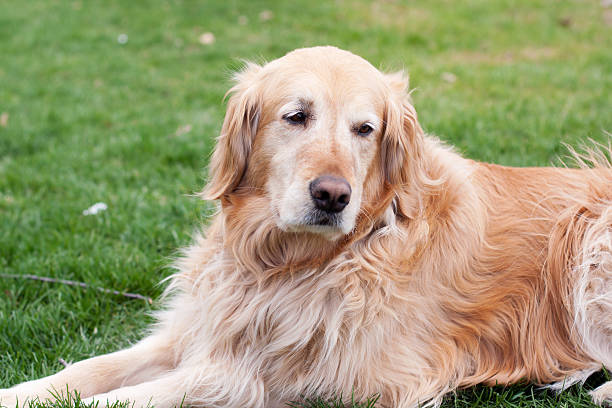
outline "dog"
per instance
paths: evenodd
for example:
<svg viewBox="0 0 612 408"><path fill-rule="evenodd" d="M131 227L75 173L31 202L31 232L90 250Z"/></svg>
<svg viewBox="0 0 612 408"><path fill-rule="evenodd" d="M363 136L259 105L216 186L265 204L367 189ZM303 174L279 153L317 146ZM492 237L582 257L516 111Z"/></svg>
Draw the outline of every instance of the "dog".
<svg viewBox="0 0 612 408"><path fill-rule="evenodd" d="M79 362L52 376L0 390L2 405L12 407L20 402L78 391L86 403L97 402L102 406L129 399L135 406L274 407L309 396L380 394L379 407L400 408L439 404L448 391L481 383L494 385L528 381L560 390L603 368L612 369L612 168L606 147L592 149L590 154L577 155L579 168L513 168L467 160L422 130L408 95L408 83L404 73L384 74L360 57L333 47L299 49L262 66L247 62L229 93L226 116L210 162L210 177L201 197L219 202L218 214L176 263L177 273L170 278L166 303L149 335L128 349ZM612 380L590 393L597 404L612 402Z"/></svg>

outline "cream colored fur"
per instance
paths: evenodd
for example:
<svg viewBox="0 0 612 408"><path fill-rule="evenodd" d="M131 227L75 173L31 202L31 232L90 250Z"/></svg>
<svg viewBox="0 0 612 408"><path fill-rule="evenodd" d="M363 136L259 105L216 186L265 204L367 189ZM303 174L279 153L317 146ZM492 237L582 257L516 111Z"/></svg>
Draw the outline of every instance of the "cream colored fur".
<svg viewBox="0 0 612 408"><path fill-rule="evenodd" d="M262 67L248 63L230 94L226 118L211 161L211 179L202 197L219 201L219 212L179 260L169 285L166 304L150 334L132 348L79 362L52 376L0 390L1 403L10 407L29 398L50 398L49 390L74 390L89 401L110 402L129 399L138 407L150 404L163 408L182 404L205 407L281 407L285 402L309 395L381 395L380 406L401 408L438 404L447 391L476 384L508 384L525 380L557 387L580 380L604 366L612 370L612 172L608 159L584 169L538 168L509 168L467 160L423 132L407 95L407 82L402 74L384 75L358 56L330 47L297 50ZM309 225L312 204L308 191L309 182L324 173L346 178L352 187L351 201L336 225ZM592 393L596 403L612 400L612 383L608 382ZM302 125L288 122L287 115L308 109L308 120ZM366 136L356 131L365 122L374 129Z"/></svg>

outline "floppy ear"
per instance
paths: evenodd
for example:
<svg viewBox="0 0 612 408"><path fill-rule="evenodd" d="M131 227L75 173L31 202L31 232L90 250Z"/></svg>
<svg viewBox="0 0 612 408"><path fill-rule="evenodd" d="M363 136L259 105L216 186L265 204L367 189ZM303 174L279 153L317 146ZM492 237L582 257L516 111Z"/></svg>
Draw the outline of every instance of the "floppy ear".
<svg viewBox="0 0 612 408"><path fill-rule="evenodd" d="M234 75L235 84L226 94L229 98L224 122L209 164L209 182L202 193L203 199L214 200L231 193L239 184L247 168L247 160L257 131L261 110L261 99L260 92L256 84L256 77L262 66L247 62L245 68Z"/></svg>
<svg viewBox="0 0 612 408"><path fill-rule="evenodd" d="M422 166L424 135L418 122L416 112L410 101L408 93L408 79L403 72L385 75L389 91L386 103L385 114L385 131L382 137L381 146L381 167L384 173L385 180L392 186L399 186L419 182L423 172Z"/></svg>

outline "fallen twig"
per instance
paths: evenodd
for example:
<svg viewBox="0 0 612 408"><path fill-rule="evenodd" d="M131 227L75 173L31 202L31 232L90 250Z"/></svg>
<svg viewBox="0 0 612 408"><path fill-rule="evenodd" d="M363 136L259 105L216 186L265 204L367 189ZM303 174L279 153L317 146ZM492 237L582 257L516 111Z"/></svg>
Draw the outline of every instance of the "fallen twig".
<svg viewBox="0 0 612 408"><path fill-rule="evenodd" d="M53 278L28 274L21 275L15 274L8 274L0 273L0 278L27 279L45 282L62 284L72 286L76 286L88 289L94 289L104 293L108 293L125 297L144 300L151 304L153 303L152 298L138 294L126 292L122 292L110 289L99 287L95 287L83 282Z"/></svg>
<svg viewBox="0 0 612 408"><path fill-rule="evenodd" d="M59 358L58 360L65 368L71 365L71 363L66 362L63 358Z"/></svg>

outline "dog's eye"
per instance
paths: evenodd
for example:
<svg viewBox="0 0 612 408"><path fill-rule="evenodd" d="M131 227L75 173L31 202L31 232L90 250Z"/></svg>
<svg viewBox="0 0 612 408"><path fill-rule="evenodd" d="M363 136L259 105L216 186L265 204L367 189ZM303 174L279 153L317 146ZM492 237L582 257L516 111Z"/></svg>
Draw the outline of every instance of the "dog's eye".
<svg viewBox="0 0 612 408"><path fill-rule="evenodd" d="M306 122L307 116L304 112L300 111L283 116L285 117L283 118L289 122L289 123L294 124L303 124Z"/></svg>
<svg viewBox="0 0 612 408"><path fill-rule="evenodd" d="M374 129L373 128L370 124L366 123L364 123L356 129L357 134L361 136L366 136L370 134Z"/></svg>

